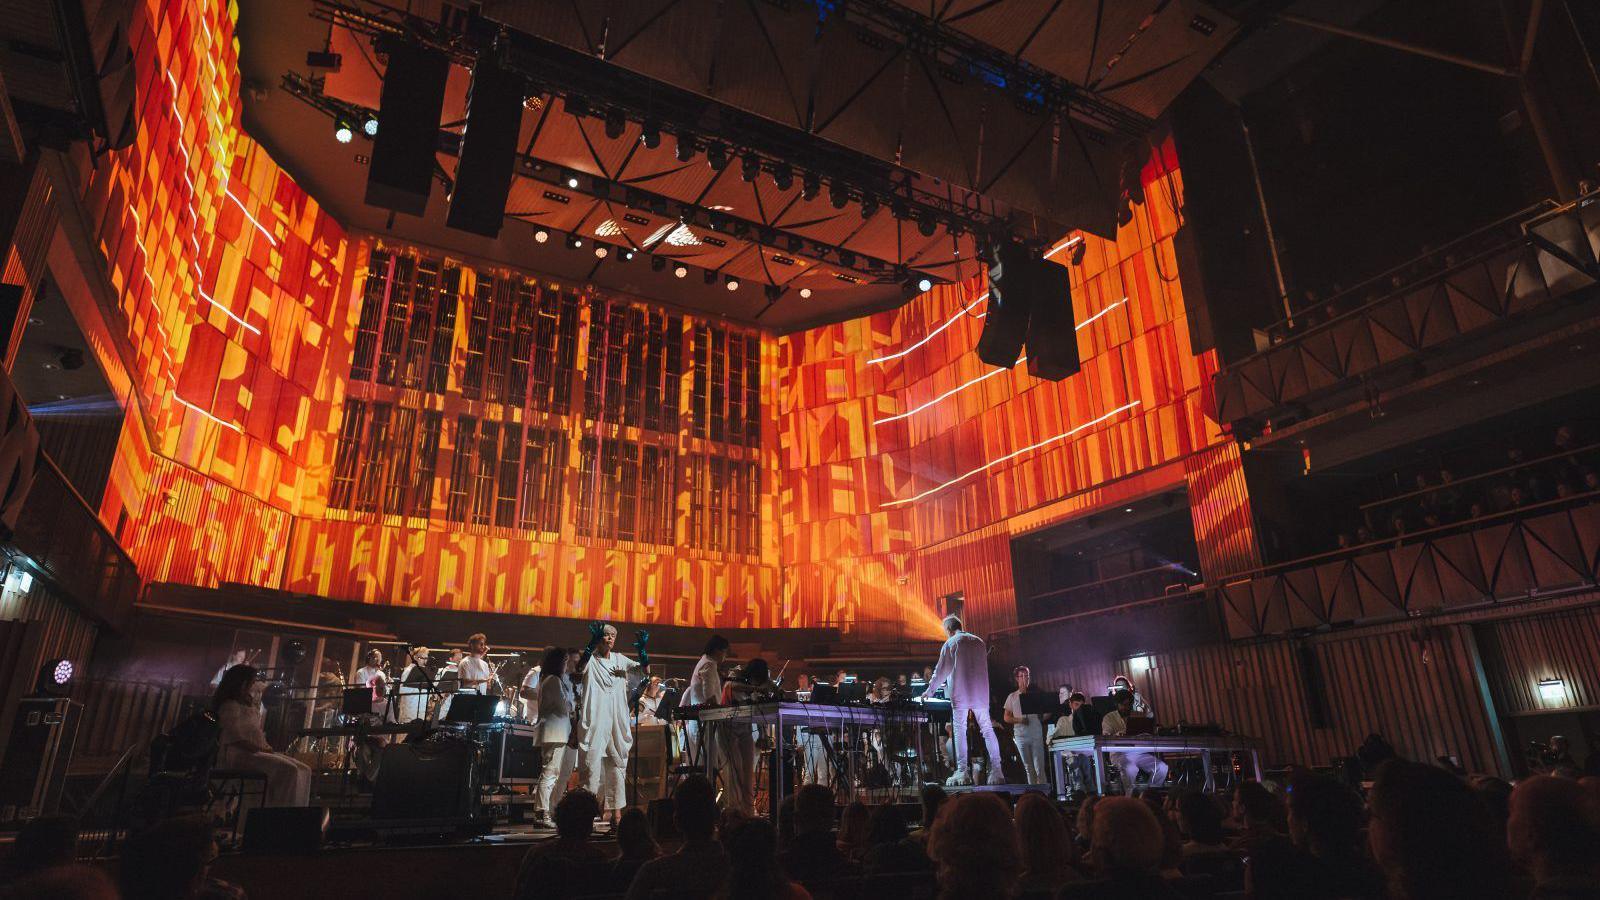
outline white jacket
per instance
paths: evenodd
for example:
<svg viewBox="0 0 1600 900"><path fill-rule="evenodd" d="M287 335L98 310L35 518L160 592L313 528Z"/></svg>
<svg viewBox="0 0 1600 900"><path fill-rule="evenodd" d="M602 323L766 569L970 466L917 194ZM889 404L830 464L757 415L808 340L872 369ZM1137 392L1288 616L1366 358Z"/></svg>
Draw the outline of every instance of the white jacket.
<svg viewBox="0 0 1600 900"><path fill-rule="evenodd" d="M722 684L717 662L709 656L703 655L695 665L682 699L683 705L720 704L722 690Z"/></svg>
<svg viewBox="0 0 1600 900"><path fill-rule="evenodd" d="M938 661L923 696L931 697L948 680L949 688L947 694L954 707L965 709L988 709L990 698L986 645L980 637L964 631L960 631L948 638L941 649Z"/></svg>
<svg viewBox="0 0 1600 900"><path fill-rule="evenodd" d="M538 714L537 743L543 745L567 743L571 735L575 700L575 693L571 681L563 675L550 675L541 680L536 693Z"/></svg>

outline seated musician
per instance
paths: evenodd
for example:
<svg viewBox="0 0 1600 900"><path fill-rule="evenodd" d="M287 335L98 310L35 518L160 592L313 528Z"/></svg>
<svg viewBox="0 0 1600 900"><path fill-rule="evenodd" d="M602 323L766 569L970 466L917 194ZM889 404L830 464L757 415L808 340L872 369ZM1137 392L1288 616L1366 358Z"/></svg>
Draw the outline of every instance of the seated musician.
<svg viewBox="0 0 1600 900"><path fill-rule="evenodd" d="M401 687L396 720L403 723L426 718L431 680L427 667L430 650L426 646L416 645L410 648L408 664L403 668L400 677Z"/></svg>
<svg viewBox="0 0 1600 900"><path fill-rule="evenodd" d="M1049 740L1081 736L1091 736L1100 732L1100 723L1082 691L1072 691L1065 697L1066 713L1059 717ZM1087 767L1089 756L1083 753L1073 753L1067 767L1067 777L1078 786L1088 784L1089 774Z"/></svg>
<svg viewBox="0 0 1600 900"><path fill-rule="evenodd" d="M639 695L637 713L639 726L654 726L667 724L657 716L657 711L664 693L661 676L650 676Z"/></svg>
<svg viewBox="0 0 1600 900"><path fill-rule="evenodd" d="M1138 690L1128 675L1117 675L1109 692L1112 696L1122 692L1128 692L1132 698L1132 710L1134 715L1149 717L1154 717L1153 709L1144 696Z"/></svg>
<svg viewBox="0 0 1600 900"><path fill-rule="evenodd" d="M1147 750L1129 753L1115 752L1109 754L1111 761L1121 771L1124 793L1132 796L1138 773L1142 771L1149 775L1149 788L1159 788L1164 785L1169 766ZM1126 735L1128 730L1127 719L1132 716L1134 699L1131 692L1123 691L1115 695L1116 709L1103 718L1101 733L1108 737L1121 737Z"/></svg>

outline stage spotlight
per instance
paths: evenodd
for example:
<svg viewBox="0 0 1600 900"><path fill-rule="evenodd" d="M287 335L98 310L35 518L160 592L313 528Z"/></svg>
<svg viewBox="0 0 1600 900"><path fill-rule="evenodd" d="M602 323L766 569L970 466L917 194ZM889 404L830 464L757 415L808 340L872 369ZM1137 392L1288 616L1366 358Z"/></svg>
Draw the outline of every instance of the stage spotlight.
<svg viewBox="0 0 1600 900"><path fill-rule="evenodd" d="M341 119L336 121L334 132L334 136L337 142L344 144L348 144L353 140L354 134L354 130L348 121Z"/></svg>
<svg viewBox="0 0 1600 900"><path fill-rule="evenodd" d="M656 256L652 256L651 263L652 270L658 272L664 271L666 267L667 261L664 257Z"/></svg>
<svg viewBox="0 0 1600 900"><path fill-rule="evenodd" d="M835 180L830 183L829 188L829 196L830 204L836 209L843 209L849 201L848 189L842 182Z"/></svg>
<svg viewBox="0 0 1600 900"><path fill-rule="evenodd" d="M587 99L580 96L570 95L565 98L564 103L565 110L572 116L580 118L590 115L592 111Z"/></svg>
<svg viewBox="0 0 1600 900"><path fill-rule="evenodd" d="M809 288L801 288L799 292L800 297L804 299L809 299L812 295L812 290Z"/></svg>
<svg viewBox="0 0 1600 900"><path fill-rule="evenodd" d="M718 273L708 270L703 273L703 279L705 284L710 285L715 284L718 279Z"/></svg>
<svg viewBox="0 0 1600 900"><path fill-rule="evenodd" d="M807 172L802 178L802 198L807 201L813 200L820 194L820 178L814 173Z"/></svg>
<svg viewBox="0 0 1600 900"><path fill-rule="evenodd" d="M568 249L577 249L582 247L583 243L582 239L573 234L569 234L566 238L565 244Z"/></svg>
<svg viewBox="0 0 1600 900"><path fill-rule="evenodd" d="M70 683L76 671L75 663L65 658L58 658L47 661L41 668L37 685L38 693L63 696L70 692Z"/></svg>
<svg viewBox="0 0 1600 900"><path fill-rule="evenodd" d="M605 259L609 254L609 250L604 244L597 244L594 250L594 255L600 259Z"/></svg>
<svg viewBox="0 0 1600 900"><path fill-rule="evenodd" d="M538 228L533 235L536 242L542 244L548 242L549 234L547 230L543 228Z"/></svg>
<svg viewBox="0 0 1600 900"><path fill-rule="evenodd" d="M622 112L616 109L607 110L604 121L604 130L607 137L614 140L621 137L626 127L626 120Z"/></svg>
<svg viewBox="0 0 1600 900"><path fill-rule="evenodd" d="M923 276L917 279L915 284L918 293L925 293L932 289L933 284L930 278Z"/></svg>
<svg viewBox="0 0 1600 900"><path fill-rule="evenodd" d="M634 250L630 248L622 250L621 259L625 261L630 261L634 258L636 254Z"/></svg>
<svg viewBox="0 0 1600 900"><path fill-rule="evenodd" d="M731 275L727 277L726 285L726 289L731 292L739 290L740 284L739 280Z"/></svg>
<svg viewBox="0 0 1600 900"><path fill-rule="evenodd" d="M719 142L710 142L705 149L708 164L712 170L719 172L725 169L728 164L727 146Z"/></svg>
<svg viewBox="0 0 1600 900"><path fill-rule="evenodd" d="M674 267L673 273L675 277L681 279L686 277L688 273L688 270L686 266L680 264Z"/></svg>
<svg viewBox="0 0 1600 900"><path fill-rule="evenodd" d="M362 125L362 129L365 134L370 137L376 136L378 132L378 120L376 115L369 113L363 118Z"/></svg>
<svg viewBox="0 0 1600 900"><path fill-rule="evenodd" d="M742 158L741 167L741 179L748 183L753 183L760 174L761 168L761 162L760 158L753 154L748 154Z"/></svg>
<svg viewBox="0 0 1600 900"><path fill-rule="evenodd" d="M659 147L661 142L661 133L659 125L654 122L647 121L642 128L640 138L641 143L649 149L655 149Z"/></svg>
<svg viewBox="0 0 1600 900"><path fill-rule="evenodd" d="M775 185L782 191L787 191L791 189L793 185L793 174L792 167L787 163L780 163L773 169L773 176Z"/></svg>
<svg viewBox="0 0 1600 900"><path fill-rule="evenodd" d="M839 255L839 261L841 265L846 268L854 268L856 261L856 256L853 252L846 250L840 250Z"/></svg>
<svg viewBox="0 0 1600 900"><path fill-rule="evenodd" d="M578 189L580 182L578 176L572 173L568 173L564 180L564 184L570 189Z"/></svg>
<svg viewBox="0 0 1600 900"><path fill-rule="evenodd" d="M897 220L904 220L909 218L909 212L906 202L900 199L896 198L890 200L890 206L891 212Z"/></svg>
<svg viewBox="0 0 1600 900"><path fill-rule="evenodd" d="M917 218L917 225L919 233L927 237L932 237L936 230L936 222L932 214L924 213Z"/></svg>
<svg viewBox="0 0 1600 900"><path fill-rule="evenodd" d="M879 200L875 196L869 195L864 195L861 202L860 211L863 219L869 219L878 211L880 204Z"/></svg>
<svg viewBox="0 0 1600 900"><path fill-rule="evenodd" d="M679 133L677 137L675 156L679 162L686 163L692 160L696 153L695 141L692 135L685 133Z"/></svg>
<svg viewBox="0 0 1600 900"><path fill-rule="evenodd" d="M961 236L965 233L965 229L959 221L953 220L946 225L946 231L953 239Z"/></svg>

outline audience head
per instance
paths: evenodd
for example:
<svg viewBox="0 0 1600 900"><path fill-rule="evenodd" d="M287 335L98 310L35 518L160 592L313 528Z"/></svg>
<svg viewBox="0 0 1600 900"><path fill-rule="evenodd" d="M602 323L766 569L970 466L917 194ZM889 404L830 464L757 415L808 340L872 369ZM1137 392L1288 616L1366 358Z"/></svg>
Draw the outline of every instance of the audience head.
<svg viewBox="0 0 1600 900"><path fill-rule="evenodd" d="M921 827L926 828L931 828L941 807L946 801L948 796L941 786L935 785L925 785L920 794L921 818Z"/></svg>
<svg viewBox="0 0 1600 900"><path fill-rule="evenodd" d="M1233 816L1240 826L1277 828L1281 819L1282 808L1277 797L1270 792L1264 785L1256 781L1244 781L1237 785L1233 794Z"/></svg>
<svg viewBox="0 0 1600 900"><path fill-rule="evenodd" d="M904 817L896 806L889 804L883 804L872 809L868 827L867 846L872 847L895 844L906 837L907 832Z"/></svg>
<svg viewBox="0 0 1600 900"><path fill-rule="evenodd" d="M820 785L809 784L802 787L795 795L794 827L796 835L802 835L831 832L833 824L834 797L831 789Z"/></svg>
<svg viewBox="0 0 1600 900"><path fill-rule="evenodd" d="M1199 792L1186 792L1177 797L1178 824L1183 834L1196 843L1208 845L1220 845L1225 843L1222 811L1209 795Z"/></svg>
<svg viewBox="0 0 1600 900"><path fill-rule="evenodd" d="M727 638L719 634L713 634L708 640L705 646L704 655L718 662L722 662L728 655L730 648L730 643Z"/></svg>
<svg viewBox="0 0 1600 900"><path fill-rule="evenodd" d="M780 889L786 882L777 860L777 843L775 830L765 818L743 818L724 832L722 842L728 854L730 866L727 882L723 895L731 900L767 900L781 896Z"/></svg>
<svg viewBox="0 0 1600 900"><path fill-rule="evenodd" d="M1162 859L1165 838L1158 818L1144 801L1130 797L1105 797L1093 806L1090 858L1093 864L1103 877L1126 877L1152 874L1156 872Z"/></svg>
<svg viewBox="0 0 1600 900"><path fill-rule="evenodd" d="M1346 785L1325 776L1307 775L1291 784L1288 795L1288 823L1290 837L1296 845L1317 856L1360 854L1364 813L1362 799Z"/></svg>
<svg viewBox="0 0 1600 900"><path fill-rule="evenodd" d="M68 816L38 816L25 823L16 835L11 855L12 871L18 877L54 868L69 866L74 862L79 831L76 819Z"/></svg>
<svg viewBox="0 0 1600 900"><path fill-rule="evenodd" d="M953 614L944 618L942 624L947 634L952 636L961 631L963 626L961 619Z"/></svg>
<svg viewBox="0 0 1600 900"><path fill-rule="evenodd" d="M648 816L643 807L633 806L623 812L617 824L616 834L619 850L624 859L648 859L658 855L659 849L654 839Z"/></svg>
<svg viewBox="0 0 1600 900"><path fill-rule="evenodd" d="M1021 870L1021 852L1017 831L1006 803L992 793L966 793L953 798L943 806L929 836L928 853L936 864L941 897L1005 897L1011 894Z"/></svg>
<svg viewBox="0 0 1600 900"><path fill-rule="evenodd" d="M1541 883L1554 878L1573 878L1592 879L1600 874L1600 817L1590 792L1576 781L1541 774L1519 782L1511 795L1506 831L1511 855Z"/></svg>
<svg viewBox="0 0 1600 900"><path fill-rule="evenodd" d="M846 806L841 816L838 843L849 853L855 854L867 847L870 811L862 801L856 800Z"/></svg>
<svg viewBox="0 0 1600 900"><path fill-rule="evenodd" d="M556 806L554 816L558 837L562 839L582 841L588 839L592 833L594 820L600 813L600 806L594 795L585 789L579 788L568 792Z"/></svg>
<svg viewBox="0 0 1600 900"><path fill-rule="evenodd" d="M1488 813L1461 779L1436 767L1394 758L1379 766L1369 801L1371 815L1369 837L1373 855L1387 878L1392 896L1401 900L1428 900L1439 898L1510 896L1505 837L1495 832Z"/></svg>
<svg viewBox="0 0 1600 900"><path fill-rule="evenodd" d="M717 810L714 787L704 775L694 774L683 779L674 792L674 820L686 840L706 841L712 837L717 821Z"/></svg>
<svg viewBox="0 0 1600 900"><path fill-rule="evenodd" d="M251 700L252 688L258 677L258 671L252 666L241 664L231 667L225 672L213 695L211 707L213 712L219 710L223 702L232 701L249 704Z"/></svg>
<svg viewBox="0 0 1600 900"><path fill-rule="evenodd" d="M1509 807L1512 788L1510 783L1500 778L1484 775L1475 775L1468 779L1469 786L1490 815L1491 822L1497 833L1505 833L1509 816Z"/></svg>
<svg viewBox="0 0 1600 900"><path fill-rule="evenodd" d="M1048 799L1041 794L1030 792L1022 796L1017 803L1014 817L1019 839L1021 867L1025 873L1060 873L1072 866L1077 856L1076 848L1071 840L1062 816Z"/></svg>
<svg viewBox="0 0 1600 900"><path fill-rule="evenodd" d="M166 820L132 836L123 846L120 859L119 878L124 900L182 900L191 896L204 879L217 851L212 823L205 816L186 816Z"/></svg>

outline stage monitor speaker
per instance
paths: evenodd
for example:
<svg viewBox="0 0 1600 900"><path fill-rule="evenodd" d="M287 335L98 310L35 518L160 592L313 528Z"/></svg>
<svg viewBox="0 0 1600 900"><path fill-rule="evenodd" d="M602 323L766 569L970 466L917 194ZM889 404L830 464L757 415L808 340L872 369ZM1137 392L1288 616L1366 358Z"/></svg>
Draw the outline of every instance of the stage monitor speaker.
<svg viewBox="0 0 1600 900"><path fill-rule="evenodd" d="M492 238L497 237L503 224L505 207L512 180L525 96L525 85L520 75L507 71L494 61L492 51L482 54L474 68L454 185L446 222L451 227Z"/></svg>
<svg viewBox="0 0 1600 900"><path fill-rule="evenodd" d="M1032 294L1027 288L1028 253L1021 245L1003 243L986 253L989 284L987 310L977 346L977 354L985 364L1005 368L1015 365L1027 335Z"/></svg>
<svg viewBox="0 0 1600 900"><path fill-rule="evenodd" d="M1058 381L1079 371L1080 363L1071 293L1069 269L1048 260L1041 259L1031 262L1027 269L1028 277L1027 289L1032 296L1031 309L1026 338L1027 365L1030 374L1037 378Z"/></svg>
<svg viewBox="0 0 1600 900"><path fill-rule="evenodd" d="M243 838L243 850L248 853L310 853L321 850L331 817L327 807L313 806L309 807L263 807L252 809L246 814Z"/></svg>
<svg viewBox="0 0 1600 900"><path fill-rule="evenodd" d="M365 198L367 204L411 215L424 215L430 194L438 146L438 136L450 60L443 52L398 38L386 38L380 45L389 57L381 92L377 133L374 139Z"/></svg>
<svg viewBox="0 0 1600 900"><path fill-rule="evenodd" d="M372 818L379 820L469 820L476 812L476 791L473 776L477 747L471 741L446 736L415 743L389 744L383 751L372 799Z"/></svg>

